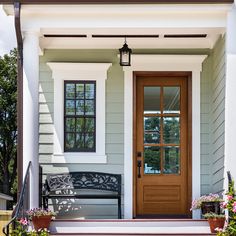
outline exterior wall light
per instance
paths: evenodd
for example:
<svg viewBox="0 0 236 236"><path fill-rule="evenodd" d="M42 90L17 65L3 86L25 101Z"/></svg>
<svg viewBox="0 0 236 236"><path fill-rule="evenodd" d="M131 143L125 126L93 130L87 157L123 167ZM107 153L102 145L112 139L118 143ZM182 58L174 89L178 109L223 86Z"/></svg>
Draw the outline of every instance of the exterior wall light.
<svg viewBox="0 0 236 236"><path fill-rule="evenodd" d="M126 42L126 38L125 37L125 42L122 48L119 49L120 55L120 65L123 66L131 66L131 55L132 51L128 46Z"/></svg>

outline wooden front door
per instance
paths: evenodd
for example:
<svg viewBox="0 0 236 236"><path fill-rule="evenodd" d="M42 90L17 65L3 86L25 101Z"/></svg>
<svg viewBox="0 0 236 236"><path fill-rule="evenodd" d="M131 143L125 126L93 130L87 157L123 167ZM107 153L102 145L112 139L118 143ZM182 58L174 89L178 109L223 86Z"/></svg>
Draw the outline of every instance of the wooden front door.
<svg viewBox="0 0 236 236"><path fill-rule="evenodd" d="M188 118L188 98L189 94L188 87L188 81L189 75L184 73L159 73L155 74L136 74L136 143L134 160L136 180L136 217L188 217L191 198L191 174L190 151L187 143L192 141L188 131L189 116Z"/></svg>

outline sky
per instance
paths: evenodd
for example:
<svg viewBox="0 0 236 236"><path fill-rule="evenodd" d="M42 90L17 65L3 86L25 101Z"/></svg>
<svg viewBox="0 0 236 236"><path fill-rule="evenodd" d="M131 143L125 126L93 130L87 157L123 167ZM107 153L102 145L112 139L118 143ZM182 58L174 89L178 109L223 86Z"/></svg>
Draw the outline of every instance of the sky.
<svg viewBox="0 0 236 236"><path fill-rule="evenodd" d="M11 16L6 16L6 15L2 8L2 5L0 5L0 56L2 56L5 54L11 52L9 51L15 47L16 47L16 39L14 27L14 18Z"/></svg>

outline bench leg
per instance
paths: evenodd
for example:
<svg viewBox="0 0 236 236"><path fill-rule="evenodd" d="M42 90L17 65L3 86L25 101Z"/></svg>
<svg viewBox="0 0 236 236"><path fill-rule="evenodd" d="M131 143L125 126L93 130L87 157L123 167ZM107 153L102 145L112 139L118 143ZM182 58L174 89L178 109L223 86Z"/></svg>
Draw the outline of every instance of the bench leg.
<svg viewBox="0 0 236 236"><path fill-rule="evenodd" d="M118 200L118 219L121 219L121 197L119 197Z"/></svg>
<svg viewBox="0 0 236 236"><path fill-rule="evenodd" d="M44 209L48 209L48 197L43 197L43 207Z"/></svg>

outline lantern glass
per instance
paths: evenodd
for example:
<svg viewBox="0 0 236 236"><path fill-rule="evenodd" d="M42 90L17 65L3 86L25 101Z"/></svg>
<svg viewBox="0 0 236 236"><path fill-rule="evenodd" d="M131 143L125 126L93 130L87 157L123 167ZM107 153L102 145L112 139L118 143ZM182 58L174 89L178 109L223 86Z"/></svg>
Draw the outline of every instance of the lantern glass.
<svg viewBox="0 0 236 236"><path fill-rule="evenodd" d="M130 49L126 43L125 43L122 48L119 49L120 53L120 65L123 66L130 66L131 64L131 56L132 50Z"/></svg>

